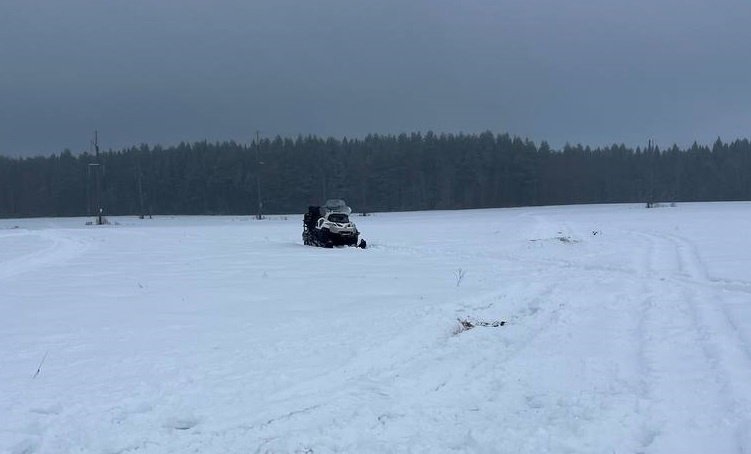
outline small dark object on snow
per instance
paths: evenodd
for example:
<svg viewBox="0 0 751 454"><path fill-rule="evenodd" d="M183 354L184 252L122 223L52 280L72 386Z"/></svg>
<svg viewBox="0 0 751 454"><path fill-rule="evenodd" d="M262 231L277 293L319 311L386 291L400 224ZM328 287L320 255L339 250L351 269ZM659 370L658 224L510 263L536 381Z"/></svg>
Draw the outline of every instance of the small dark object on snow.
<svg viewBox="0 0 751 454"><path fill-rule="evenodd" d="M661 202L649 202L646 204L646 208L659 208L672 207L676 207L676 203L674 202L667 203Z"/></svg>
<svg viewBox="0 0 751 454"><path fill-rule="evenodd" d="M474 320L467 318L464 319L456 318L460 325L459 328L455 331L455 335L479 326L486 327L498 327L505 326L506 322L505 320L487 321L478 320Z"/></svg>
<svg viewBox="0 0 751 454"><path fill-rule="evenodd" d="M39 364L38 368L32 378L35 378L40 374L42 366L44 363L48 354L48 350L44 355L40 363Z"/></svg>

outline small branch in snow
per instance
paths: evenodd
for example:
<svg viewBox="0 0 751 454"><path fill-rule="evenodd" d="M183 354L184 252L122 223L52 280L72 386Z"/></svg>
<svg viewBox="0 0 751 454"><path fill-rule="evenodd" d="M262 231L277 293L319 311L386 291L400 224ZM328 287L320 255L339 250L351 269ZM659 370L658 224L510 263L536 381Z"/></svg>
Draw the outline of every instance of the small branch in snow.
<svg viewBox="0 0 751 454"><path fill-rule="evenodd" d="M466 273L466 271L461 268L458 268L455 272L454 274L456 279L456 286L459 287Z"/></svg>
<svg viewBox="0 0 751 454"><path fill-rule="evenodd" d="M320 405L320 403L319 405L313 405L299 410L295 410L274 418L269 419L264 423L260 424L260 427L264 427L276 422L280 420L288 419L296 415L301 414L307 413L322 406Z"/></svg>
<svg viewBox="0 0 751 454"><path fill-rule="evenodd" d="M477 320L466 318L462 319L457 317L457 321L459 322L459 326L455 329L453 334L456 335L474 328L479 326L486 327L501 327L508 323L504 320L487 321Z"/></svg>
<svg viewBox="0 0 751 454"><path fill-rule="evenodd" d="M33 379L37 377L40 374L42 366L48 354L48 350L44 355L38 366L38 367L35 373L32 378Z"/></svg>

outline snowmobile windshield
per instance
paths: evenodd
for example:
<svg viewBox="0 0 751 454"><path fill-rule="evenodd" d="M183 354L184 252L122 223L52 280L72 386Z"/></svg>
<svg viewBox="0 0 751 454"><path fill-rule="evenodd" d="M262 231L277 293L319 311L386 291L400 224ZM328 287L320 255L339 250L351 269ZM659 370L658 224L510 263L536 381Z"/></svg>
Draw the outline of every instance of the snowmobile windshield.
<svg viewBox="0 0 751 454"><path fill-rule="evenodd" d="M350 207L347 206L344 200L338 199L328 199L325 204L324 207L327 211L332 212L342 213L349 214L352 212Z"/></svg>
<svg viewBox="0 0 751 454"><path fill-rule="evenodd" d="M328 216L328 220L331 222L339 223L341 224L345 224L349 222L348 216L346 214L340 213L332 213Z"/></svg>

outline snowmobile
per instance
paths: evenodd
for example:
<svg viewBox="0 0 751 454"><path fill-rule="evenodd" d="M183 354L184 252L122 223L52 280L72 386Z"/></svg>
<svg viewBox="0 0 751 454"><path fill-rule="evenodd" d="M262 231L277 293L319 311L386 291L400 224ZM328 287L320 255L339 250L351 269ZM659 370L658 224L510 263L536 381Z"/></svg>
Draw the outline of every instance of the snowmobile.
<svg viewBox="0 0 751 454"><path fill-rule="evenodd" d="M303 244L308 245L329 248L337 246L355 246L363 249L367 247L365 240L359 239L359 232L356 226L349 218L351 210L342 199L330 199L322 206L310 206L304 216L303 223Z"/></svg>

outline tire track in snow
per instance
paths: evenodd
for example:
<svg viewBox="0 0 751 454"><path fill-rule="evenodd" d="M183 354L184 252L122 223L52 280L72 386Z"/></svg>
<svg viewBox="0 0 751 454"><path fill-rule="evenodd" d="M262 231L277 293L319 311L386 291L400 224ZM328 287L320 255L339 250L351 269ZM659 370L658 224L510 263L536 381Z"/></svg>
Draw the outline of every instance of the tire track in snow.
<svg viewBox="0 0 751 454"><path fill-rule="evenodd" d="M75 239L61 235L59 231L47 230L42 230L38 231L29 231L19 236L34 237L38 237L40 240L50 242L49 246L44 247L34 252L0 263L0 279L7 279L45 267L58 265L66 262L80 255L89 248L89 244L81 240Z"/></svg>
<svg viewBox="0 0 751 454"><path fill-rule="evenodd" d="M435 247L427 248L418 248L404 244L390 244L375 244L375 248L386 250L398 253L428 257L438 255L460 260L483 258L492 261L502 261L508 263L517 263L540 266L553 267L573 271L614 273L629 278L638 277L642 279L647 278L657 281L670 280L680 284L709 287L718 290L747 294L751 294L751 282L713 278L709 277L706 271L701 268L692 270L702 277L697 279L687 268L691 265L678 262L679 271L666 274L661 270L655 270L650 274L646 275L640 271L618 266L578 263L569 260L559 259L529 258L516 254L490 253L482 251L474 251L470 253L456 249ZM629 236L661 238L658 234L650 234L632 230L612 229ZM570 232L574 230L567 223L561 223L562 227L558 230ZM677 247L672 253L678 261L679 251ZM541 218L537 215L535 222L542 222Z"/></svg>
<svg viewBox="0 0 751 454"><path fill-rule="evenodd" d="M520 355L549 324L554 322L560 309L541 304L553 291L554 285L541 287L512 317L518 321L528 319L534 328L507 345L500 356L495 355L491 358L481 354L458 369L444 367L461 355L462 339L452 337L449 331L432 336L425 337L454 316L457 308L451 305L421 309L424 313L405 318L419 320L380 344L359 352L353 358L321 375L278 391L270 397L272 413L259 415L246 423L215 432L212 437L267 440L267 448L284 452L291 447L289 421L280 416L294 415L296 427L309 427L308 433L336 434L347 428L340 423L346 420L348 426L355 427L373 441L401 424L423 426L430 421L439 422L463 418L470 410L463 408L445 408L445 401L454 401L463 393L494 395L498 389L498 380L504 376L503 365L511 358ZM345 441L328 445L322 442L328 437L308 439L314 448L353 450ZM425 339L416 346L415 339ZM471 389L467 389L467 383L473 383Z"/></svg>
<svg viewBox="0 0 751 454"><path fill-rule="evenodd" d="M646 452L655 439L663 430L663 425L659 422L654 420L652 404L654 400L655 386L654 387L655 378L654 365L650 358L650 344L652 340L650 329L655 302L655 295L649 283L650 276L656 268L656 253L657 247L653 238L645 236L648 245L641 261L641 266L638 271L642 281L640 294L644 295L640 304L636 322L637 368L639 379L637 391L637 412L641 420L639 431L639 437L640 452Z"/></svg>
<svg viewBox="0 0 751 454"><path fill-rule="evenodd" d="M639 386L639 395L643 401L641 439L642 451L676 451L682 448L694 453L699 447L686 440L711 440L717 434L718 446L724 446L730 452L738 452L751 446L748 437L743 435L745 428L751 427L745 398L735 390L744 389L742 383L750 383L748 361L751 351L718 292L731 292L737 295L750 293L743 282L727 282L710 278L694 246L686 241L681 242L669 235L631 231L624 231L630 236L648 240L648 248L642 269L632 270L587 263L579 264L563 260L531 259L514 255L502 256L480 252L472 256L529 264L536 264L574 271L596 272L640 282L643 289L636 294L646 294L639 307L642 314L636 318L639 368L644 377ZM704 421L704 437L697 437L691 426L698 421ZM444 251L455 257L470 257L462 251ZM736 338L725 342L717 342L733 333ZM707 433L707 426L725 434ZM415 253L426 252L404 247ZM729 433L728 426L735 427ZM707 411L705 405L713 407ZM711 300L716 307L712 310Z"/></svg>
<svg viewBox="0 0 751 454"><path fill-rule="evenodd" d="M717 281L710 278L706 266L702 260L698 251L694 245L683 238L669 234L667 237L676 244L680 259L683 264L683 268L688 271L691 279L706 286L705 290L715 290L735 291L723 286L717 288L712 285ZM707 308L706 316L713 317L718 311L725 320L715 320L714 322L720 325L725 325L723 332L732 332L736 338L737 344L746 356L747 364L751 369L751 347L732 317L722 299L711 293L707 292L710 299L717 301L714 305L710 305L706 304L701 307ZM709 309L715 309L713 312Z"/></svg>
<svg viewBox="0 0 751 454"><path fill-rule="evenodd" d="M748 452L751 448L751 437L747 430L751 425L751 400L743 391L751 381L751 348L729 311L723 299L712 285L707 285L693 292L689 292L688 296L695 300L699 296L701 301L695 301L693 314L699 327L707 354L711 359L723 389L727 391L724 395L734 420L728 422L735 425L738 452ZM682 269L689 274L690 278L704 284L711 284L711 280L707 268L695 246L684 238L673 235L664 236L673 243L677 250Z"/></svg>
<svg viewBox="0 0 751 454"><path fill-rule="evenodd" d="M647 338L651 335L655 321L647 319L645 315L655 303L651 283L659 283L659 278L648 271L658 261L656 240L650 238L643 261L646 265L629 268L600 265L589 260L582 264L561 260L524 257L523 252L515 254L501 254L478 251L472 254L462 251L447 251L451 257L482 257L490 263L511 262L523 265L544 266L547 278L554 278L551 289L561 287L575 305L563 311L564 320L557 324L547 324L533 336L520 343L520 351L529 351L534 356L548 348L558 342L562 354L574 361L583 361L582 355L591 357L585 361L600 369L577 373L583 383L578 396L561 396L563 402L570 407L574 421L581 416L576 411L583 411L586 419L586 412L592 408L591 402L599 402L595 407L601 412L598 419L616 421L622 429L618 436L622 442L619 446L627 452L645 451L662 430L660 421L651 416L652 389L651 366L646 358L649 350ZM532 395L533 399L530 403L533 411L545 414L550 418L546 433L555 431L568 437L578 437L565 431L571 421L559 420L560 403ZM592 306L586 297L588 281L615 281L621 285L618 295ZM576 351L578 332L599 338L606 347L602 349L594 348ZM610 348L633 348L631 359L609 361L603 353ZM545 386L520 383L513 386L516 393L542 392L541 396L545 396ZM597 386L603 379L611 381L613 393L597 393ZM581 422L578 430L590 430L597 427L597 422ZM572 232L571 227L564 224L562 228L556 227L555 231ZM630 298L633 293L648 295L643 300ZM417 254L426 252L404 246L398 252L408 249ZM506 367L509 373L518 374L518 368ZM524 446L522 450L535 451L539 447ZM623 311L622 315L613 317L611 311ZM505 363L520 355L500 359ZM535 341L545 331L544 341ZM635 339L631 342L621 343L625 339ZM530 379L521 374L520 380ZM542 223L543 219L537 218L535 222ZM514 411L525 411L517 406ZM572 341L571 349L565 346ZM512 421L504 420L502 426Z"/></svg>
<svg viewBox="0 0 751 454"><path fill-rule="evenodd" d="M661 420L660 429L644 448L645 452L655 450L662 452L705 452L713 450L717 452L741 452L749 446L742 434L742 429L748 425L746 405L738 406L739 398L734 392L733 382L737 380L723 362L716 336L724 331L708 324L706 319L709 299L701 297L712 288L698 286L675 279L675 275L684 275L701 283L706 279L706 272L698 256L688 254L686 245L667 235L636 233L651 242L654 251L644 274L667 274L668 280L644 279L652 296L645 299L644 345L642 349L647 363L645 370L651 383L646 386L653 391L647 394L650 400L648 421ZM700 446L712 439L713 446ZM723 304L718 298L715 304ZM727 420L729 414L733 420Z"/></svg>

